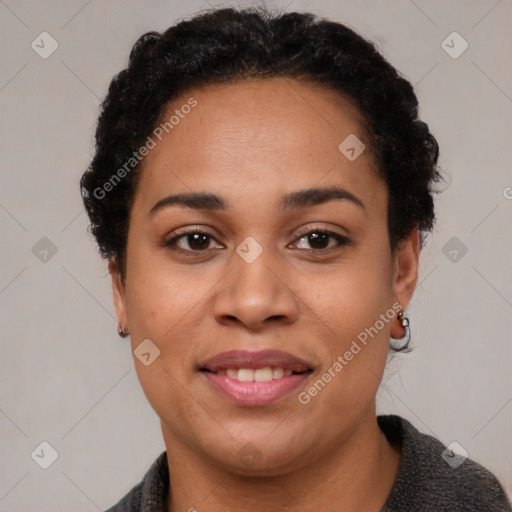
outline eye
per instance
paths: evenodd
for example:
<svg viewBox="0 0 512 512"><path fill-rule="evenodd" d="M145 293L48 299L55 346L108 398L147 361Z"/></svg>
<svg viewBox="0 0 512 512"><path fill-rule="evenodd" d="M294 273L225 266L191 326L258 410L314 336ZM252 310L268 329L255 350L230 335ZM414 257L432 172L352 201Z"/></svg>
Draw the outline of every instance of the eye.
<svg viewBox="0 0 512 512"><path fill-rule="evenodd" d="M331 231L319 229L315 229L301 235L298 241L302 246L297 247L300 249L311 250L328 250L337 246L339 247L350 243L349 239L337 233ZM310 244L309 248L304 245L306 244Z"/></svg>
<svg viewBox="0 0 512 512"><path fill-rule="evenodd" d="M208 233L196 229L181 233L165 242L165 246L169 247L172 249L177 248L180 250L188 252L195 252L200 253L209 249L211 250L210 243L216 239Z"/></svg>
<svg viewBox="0 0 512 512"><path fill-rule="evenodd" d="M212 248L212 243L217 240L210 233L196 229L181 232L164 243L165 247L184 252L201 254L213 248L224 248L219 243ZM350 240L336 232L322 229L314 229L300 235L300 236L294 244L300 249L311 251L327 251L334 248L349 244Z"/></svg>

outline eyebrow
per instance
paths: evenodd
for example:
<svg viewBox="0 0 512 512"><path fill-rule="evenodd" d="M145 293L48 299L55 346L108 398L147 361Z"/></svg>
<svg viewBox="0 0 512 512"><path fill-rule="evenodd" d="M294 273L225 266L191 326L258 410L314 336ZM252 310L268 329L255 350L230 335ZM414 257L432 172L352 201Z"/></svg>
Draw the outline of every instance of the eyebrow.
<svg viewBox="0 0 512 512"><path fill-rule="evenodd" d="M364 203L352 193L344 189L337 186L331 187L313 188L301 190L286 194L281 200L279 204L280 209L285 211L296 210L326 203L333 200L347 200L351 202L366 211ZM175 205L199 210L210 211L224 211L228 209L228 202L216 194L208 193L195 192L193 193L184 193L166 196L155 203L148 214L151 216L155 215L158 211L170 206Z"/></svg>

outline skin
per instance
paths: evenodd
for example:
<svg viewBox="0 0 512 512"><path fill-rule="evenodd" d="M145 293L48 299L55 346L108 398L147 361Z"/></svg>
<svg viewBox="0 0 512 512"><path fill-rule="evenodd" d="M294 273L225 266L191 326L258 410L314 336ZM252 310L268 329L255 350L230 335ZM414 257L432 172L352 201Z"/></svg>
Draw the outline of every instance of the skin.
<svg viewBox="0 0 512 512"><path fill-rule="evenodd" d="M387 360L389 337L400 338L405 334L396 318L389 322L308 405L299 404L297 393L308 389L358 337L398 300L405 311L416 286L419 250L417 229L392 253L387 226L388 193L385 183L376 174L358 110L338 93L323 86L292 79L275 79L251 80L190 90L167 106L163 120L193 96L199 104L145 157L130 216L124 283L112 259L109 265L118 320L130 330L132 350L148 337L160 349L160 356L148 367L135 358L136 371L147 398L160 418L170 469L169 511L271 510L380 511L391 491L399 465L400 449L390 445L376 423L375 398ZM315 371L299 389L274 404L254 408L234 405L212 388L197 370L200 363L219 353L234 349L259 350L268 348L286 351L309 362ZM340 186L361 200L363 208L348 200L335 200L286 212L277 207L284 194L309 188ZM168 194L204 192L219 194L230 206L224 211L205 211L173 204L150 216L151 207ZM355 134L368 148L355 161L349 161L337 147L350 134ZM194 226L209 235L201 254L191 238L183 237L176 248L163 243ZM253 263L246 263L235 249L249 235L261 245L263 252ZM321 228L340 234L350 241L341 246L331 237L323 249L304 234ZM239 455L248 442L259 455L257 462L248 466Z"/></svg>

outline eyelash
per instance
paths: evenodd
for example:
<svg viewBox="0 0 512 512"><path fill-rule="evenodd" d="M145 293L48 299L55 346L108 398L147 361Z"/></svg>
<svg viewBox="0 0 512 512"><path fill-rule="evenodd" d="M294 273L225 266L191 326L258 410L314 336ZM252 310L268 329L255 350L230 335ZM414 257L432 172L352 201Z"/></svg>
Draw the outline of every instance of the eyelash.
<svg viewBox="0 0 512 512"><path fill-rule="evenodd" d="M335 232L323 229L312 229L300 234L294 243L312 234L320 234L327 235L337 241L337 247L330 247L319 249L299 249L301 250L313 252L322 252L326 253L334 249L338 249L350 243L349 239ZM198 234L205 235L211 239L215 240L215 237L209 233L205 231L197 229L190 229L192 230L185 231L164 242L164 246L172 250L188 253L194 253L197 255L202 255L209 251L209 249L198 250L184 249L180 247L175 247L178 241L191 235Z"/></svg>

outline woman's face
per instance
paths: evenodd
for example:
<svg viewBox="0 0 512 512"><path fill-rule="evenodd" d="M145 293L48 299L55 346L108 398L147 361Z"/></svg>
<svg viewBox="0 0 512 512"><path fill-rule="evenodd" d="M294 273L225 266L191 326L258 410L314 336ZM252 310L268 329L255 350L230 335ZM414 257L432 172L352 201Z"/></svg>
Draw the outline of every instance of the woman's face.
<svg viewBox="0 0 512 512"><path fill-rule="evenodd" d="M337 450L375 420L374 400L387 358L389 336L402 337L396 318L398 300L405 310L416 283L418 254L417 232L393 255L390 250L387 217L388 198L386 184L376 175L358 111L338 94L324 87L293 80L271 79L193 89L167 107L163 120L178 115L145 157L130 216L124 288L110 264L118 319L130 329L132 348L146 364L135 358L137 373L147 398L160 417L166 446L238 472L276 474L308 463ZM182 198L162 201L177 194Z"/></svg>

